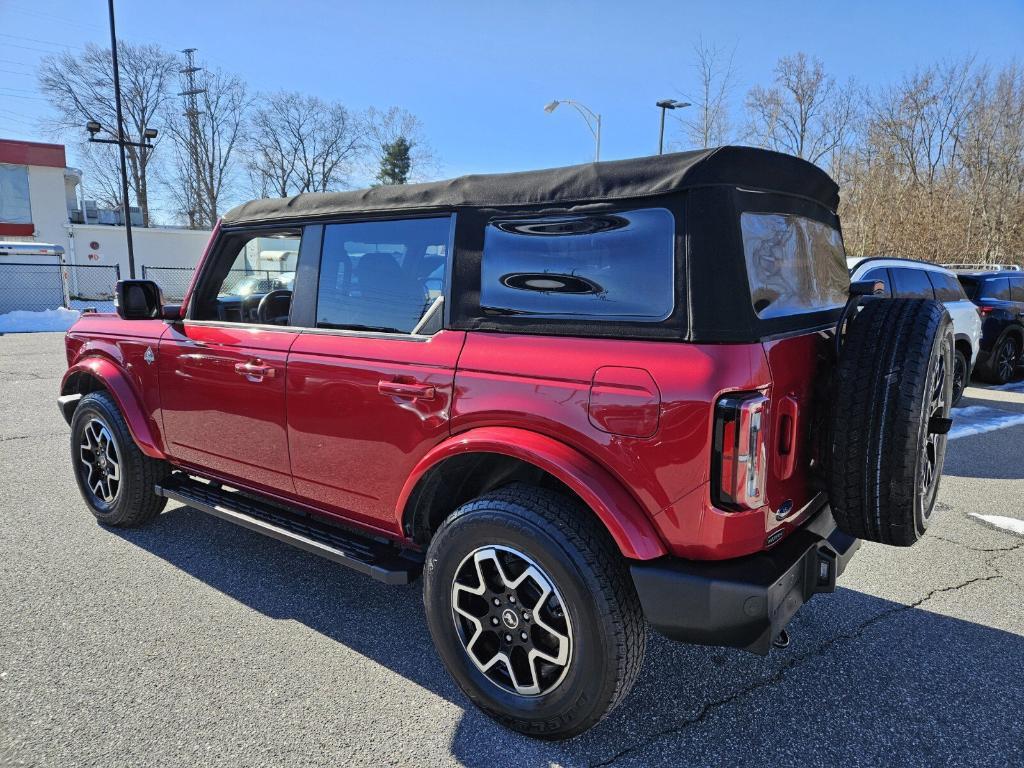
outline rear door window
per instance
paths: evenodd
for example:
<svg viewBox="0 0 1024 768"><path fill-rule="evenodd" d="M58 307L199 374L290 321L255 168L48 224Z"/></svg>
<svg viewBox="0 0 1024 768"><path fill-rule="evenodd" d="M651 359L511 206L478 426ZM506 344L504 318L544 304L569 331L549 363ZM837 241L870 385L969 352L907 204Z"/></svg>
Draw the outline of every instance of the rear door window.
<svg viewBox="0 0 1024 768"><path fill-rule="evenodd" d="M438 330L449 248L451 221L449 217L427 218L330 224L325 226L317 301L316 326L320 328L391 333L428 333Z"/></svg>
<svg viewBox="0 0 1024 768"><path fill-rule="evenodd" d="M805 217L789 214L743 212L741 216L741 228L752 304L758 316L763 319L808 313L842 306L847 299L850 281L845 252L840 232L824 223Z"/></svg>
<svg viewBox="0 0 1024 768"><path fill-rule="evenodd" d="M1011 295L1010 286L1008 278L987 278L984 282L981 290L982 298L1000 301L1011 301Z"/></svg>
<svg viewBox="0 0 1024 768"><path fill-rule="evenodd" d="M934 299L935 295L931 283L925 270L902 267L890 269L892 275L893 283L893 296L900 298L913 298Z"/></svg>
<svg viewBox="0 0 1024 768"><path fill-rule="evenodd" d="M1011 290L1011 295L1014 302L1024 303L1024 277L1013 277L1009 279Z"/></svg>
<svg viewBox="0 0 1024 768"><path fill-rule="evenodd" d="M656 322L669 318L675 306L675 220L672 213L662 207L605 214L496 219L486 227L481 269L480 306L486 315L562 319Z"/></svg>
<svg viewBox="0 0 1024 768"><path fill-rule="evenodd" d="M926 273L933 286L936 300L944 302L953 302L965 300L966 296L959 282L954 275L952 275L932 270L928 270Z"/></svg>

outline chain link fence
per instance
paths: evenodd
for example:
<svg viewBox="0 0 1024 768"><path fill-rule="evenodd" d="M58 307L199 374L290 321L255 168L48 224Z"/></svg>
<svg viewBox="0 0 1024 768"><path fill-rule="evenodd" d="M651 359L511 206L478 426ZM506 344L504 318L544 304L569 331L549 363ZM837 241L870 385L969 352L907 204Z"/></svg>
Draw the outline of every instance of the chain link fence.
<svg viewBox="0 0 1024 768"><path fill-rule="evenodd" d="M226 276L220 292L241 295L264 293L278 289L291 289L295 272L271 270L231 270ZM182 301L193 278L194 269L187 267L168 267L141 265L141 277L156 282L162 290L166 301L173 302Z"/></svg>
<svg viewBox="0 0 1024 768"><path fill-rule="evenodd" d="M141 265L141 278L151 280L157 283L162 290L165 301L173 303L182 301L191 282L195 271L193 267L169 267Z"/></svg>
<svg viewBox="0 0 1024 768"><path fill-rule="evenodd" d="M80 310L89 307L101 312L114 312L115 284L121 279L120 266L13 263L0 261L0 315L19 310L35 312L61 307ZM271 270L229 271L220 292L241 295L265 293L277 289L291 289L295 272ZM142 265L141 278L155 281L163 289L165 301L180 302L184 297L194 275L194 267L167 267Z"/></svg>
<svg viewBox="0 0 1024 768"><path fill-rule="evenodd" d="M119 266L94 265L38 264L0 261L0 315L15 311L37 312L62 307L73 309L95 308L99 311L113 311L113 301L116 282L120 279Z"/></svg>
<svg viewBox="0 0 1024 768"><path fill-rule="evenodd" d="M115 285L121 278L119 265L62 265L67 302L65 306L71 309L83 309L87 307L93 307L100 311L114 311Z"/></svg>

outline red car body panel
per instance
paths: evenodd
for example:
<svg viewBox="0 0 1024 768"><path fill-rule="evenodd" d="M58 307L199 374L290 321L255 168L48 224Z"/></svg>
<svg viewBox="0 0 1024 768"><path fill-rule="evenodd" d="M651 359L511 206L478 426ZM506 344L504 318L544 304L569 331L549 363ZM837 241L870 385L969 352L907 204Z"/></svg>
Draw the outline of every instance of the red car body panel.
<svg viewBox="0 0 1024 768"><path fill-rule="evenodd" d="M550 473L579 495L605 525L624 556L639 560L652 559L666 554L665 547L644 511L621 483L609 474L601 465L562 442L530 430L508 427L491 426L473 429L456 435L430 452L413 470L400 495L396 508L401 515L418 482L431 468L454 456L467 453L496 453L520 459Z"/></svg>
<svg viewBox="0 0 1024 768"><path fill-rule="evenodd" d="M441 460L468 451L498 452L534 464L565 483L596 512L626 557L643 561L667 554L694 559L725 559L761 551L776 528L791 530L803 523L814 495L807 473L812 392L807 370L814 370L822 339L815 333L759 344L703 345L671 342L547 337L444 330L426 340L161 321L125 321L110 315L85 316L68 334L69 368L61 391L69 391L77 375L94 375L114 394L142 451L207 476L239 484L397 538L404 538L404 507L420 477ZM716 509L709 493L714 402L728 391L758 391L770 396L768 502L758 510L739 512ZM773 513L788 502L795 512L780 522ZM145 349L159 350L156 366L144 362ZM792 430L786 447L778 442Z"/></svg>
<svg viewBox="0 0 1024 768"><path fill-rule="evenodd" d="M706 345L666 342L469 333L459 363L452 425L455 432L483 427L510 426L554 438L601 465L633 497L652 522L668 552L675 555L718 559L758 551L765 546L768 507L749 513L724 512L713 507L708 489L714 404L724 391L767 391L772 381L761 344ZM612 404L616 400L615 434L608 431L609 423L594 423L594 413ZM653 435L650 408L655 394L661 401Z"/></svg>
<svg viewBox="0 0 1024 768"><path fill-rule="evenodd" d="M125 321L114 315L83 315L68 333L65 343L69 366L62 379L61 393L78 392L82 384L81 377L88 376L100 381L118 403L134 439L144 453L154 458L166 458L160 415L159 381L155 369L145 361L146 349L152 349L155 353L158 338L168 329L164 321Z"/></svg>
<svg viewBox="0 0 1024 768"><path fill-rule="evenodd" d="M240 324L234 327L212 326L187 322L170 324L159 343L158 366L161 384L161 408L168 455L178 460L206 468L209 472L262 489L286 493L293 492L286 431L286 363L288 351L299 335L293 331L272 331Z"/></svg>
<svg viewBox="0 0 1024 768"><path fill-rule="evenodd" d="M289 353L287 378L288 442L296 493L331 513L385 530L396 536L402 536L402 516L396 513L396 502L411 471L430 450L448 437L456 365L466 334L444 329L430 338L372 337L349 334L304 333L299 336Z"/></svg>

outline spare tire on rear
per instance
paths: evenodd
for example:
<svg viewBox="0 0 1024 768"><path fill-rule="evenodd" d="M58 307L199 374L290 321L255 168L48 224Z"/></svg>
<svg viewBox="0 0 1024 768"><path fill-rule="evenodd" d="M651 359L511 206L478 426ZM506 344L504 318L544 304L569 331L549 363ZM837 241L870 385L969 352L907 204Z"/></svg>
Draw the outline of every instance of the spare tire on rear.
<svg viewBox="0 0 1024 768"><path fill-rule="evenodd" d="M833 513L839 528L854 536L891 545L910 546L924 534L934 508L944 459L952 400L954 339L950 317L940 302L918 299L877 299L868 301L848 324L836 371L835 396L831 411L828 489Z"/></svg>

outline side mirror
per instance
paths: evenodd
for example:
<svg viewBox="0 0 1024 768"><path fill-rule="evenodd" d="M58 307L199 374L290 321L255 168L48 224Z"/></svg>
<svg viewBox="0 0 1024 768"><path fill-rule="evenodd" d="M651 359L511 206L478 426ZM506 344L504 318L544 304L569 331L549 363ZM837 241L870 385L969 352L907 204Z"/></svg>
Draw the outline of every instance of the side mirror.
<svg viewBox="0 0 1024 768"><path fill-rule="evenodd" d="M149 280L132 280L117 281L115 292L115 304L118 315L125 320L158 319L163 316L163 308L162 293L157 283Z"/></svg>
<svg viewBox="0 0 1024 768"><path fill-rule="evenodd" d="M164 304L162 307L162 313L161 315L162 319L172 321L177 321L182 319L182 304Z"/></svg>

